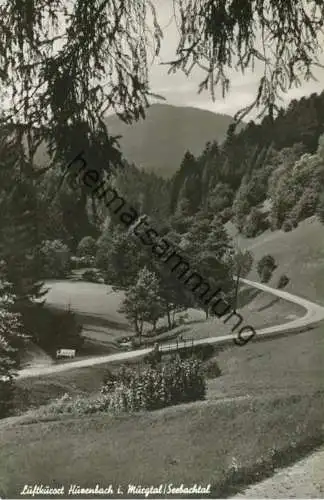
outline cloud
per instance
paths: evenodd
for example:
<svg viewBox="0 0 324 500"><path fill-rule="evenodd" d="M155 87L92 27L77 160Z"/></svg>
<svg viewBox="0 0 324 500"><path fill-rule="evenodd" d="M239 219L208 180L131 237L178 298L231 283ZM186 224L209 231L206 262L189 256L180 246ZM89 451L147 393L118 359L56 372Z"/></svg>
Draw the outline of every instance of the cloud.
<svg viewBox="0 0 324 500"><path fill-rule="evenodd" d="M243 107L252 103L256 96L259 82L263 72L261 63L256 64L255 71L247 70L243 76L239 71L230 70L228 74L231 81L230 93L223 100L221 90L217 89L215 102L213 102L210 92L198 93L199 84L203 79L205 75L203 71L197 69L188 77L180 71L174 74L168 74L168 67L159 63L174 59L179 35L176 24L172 18L173 14L172 0L154 0L161 26L165 28L160 57L155 62L151 68L150 79L152 91L163 95L169 104L184 106L192 106L216 112L233 115ZM291 99L298 99L305 95L309 95L314 92L319 92L323 91L324 69L317 69L315 75L319 81L313 81L303 82L302 86L294 88L282 95L283 101L279 104L286 106ZM254 119L258 112L253 112L247 119ZM324 64L324 56L321 56L322 62Z"/></svg>

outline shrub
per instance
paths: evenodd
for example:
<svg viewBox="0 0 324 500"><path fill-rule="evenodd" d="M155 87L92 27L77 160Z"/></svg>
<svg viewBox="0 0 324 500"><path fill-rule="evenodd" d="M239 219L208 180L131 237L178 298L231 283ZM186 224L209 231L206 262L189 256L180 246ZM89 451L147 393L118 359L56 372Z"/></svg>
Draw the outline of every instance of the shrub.
<svg viewBox="0 0 324 500"><path fill-rule="evenodd" d="M106 394L112 391L114 387L115 382L116 382L118 377L114 374L108 369L107 369L104 375L103 380L103 386L101 392L102 394Z"/></svg>
<svg viewBox="0 0 324 500"><path fill-rule="evenodd" d="M285 232L289 232L293 230L293 225L291 221L289 220L285 220L282 226L283 231Z"/></svg>
<svg viewBox="0 0 324 500"><path fill-rule="evenodd" d="M260 259L257 265L257 271L259 276L262 283L266 283L271 279L273 272L277 267L274 257L268 254L269 255L266 255Z"/></svg>
<svg viewBox="0 0 324 500"><path fill-rule="evenodd" d="M319 196L316 188L308 187L310 188L306 188L293 210L295 212L297 220L301 221L315 214L318 203Z"/></svg>
<svg viewBox="0 0 324 500"><path fill-rule="evenodd" d="M0 379L0 419L6 417L10 415L13 409L14 386L13 379L8 377L2 376Z"/></svg>
<svg viewBox="0 0 324 500"><path fill-rule="evenodd" d="M221 374L221 370L216 360L217 359L212 358L207 361L206 362L204 365L204 372L205 376L209 379L213 379L219 377Z"/></svg>
<svg viewBox="0 0 324 500"><path fill-rule="evenodd" d="M272 276L272 271L268 268L264 268L261 273L260 276L261 283L268 283L270 280Z"/></svg>
<svg viewBox="0 0 324 500"><path fill-rule="evenodd" d="M0 281L0 419L9 415L13 407L14 387L14 377L19 366L20 360L19 354L27 337L22 332L21 314L12 311L16 298L11 292L11 286L3 281Z"/></svg>
<svg viewBox="0 0 324 500"><path fill-rule="evenodd" d="M72 256L70 260L71 269L80 269L90 267L94 267L95 263L95 258L91 257L82 257Z"/></svg>
<svg viewBox="0 0 324 500"><path fill-rule="evenodd" d="M256 236L260 234L270 227L267 219L267 215L256 208L254 206L251 211L247 217L246 217L244 225L242 229L242 232L246 237L251 238Z"/></svg>
<svg viewBox="0 0 324 500"><path fill-rule="evenodd" d="M75 256L71 256L70 261L71 269L78 269L84 267L85 267L82 261L83 259L80 258Z"/></svg>
<svg viewBox="0 0 324 500"><path fill-rule="evenodd" d="M189 359L194 357L201 361L205 361L209 359L215 355L216 350L214 345L210 344L202 344L200 345L196 345L188 347L180 347L175 353L180 356L181 359Z"/></svg>
<svg viewBox="0 0 324 500"><path fill-rule="evenodd" d="M70 251L68 247L62 241L58 240L47 240L42 243L40 250L40 264L42 272L44 278L60 278L65 277L70 268Z"/></svg>
<svg viewBox="0 0 324 500"><path fill-rule="evenodd" d="M106 382L101 391L100 395L93 398L81 397L73 398L67 394L53 402L45 411L51 415L67 413L80 415L101 412L107 412L115 414L134 412L144 410L153 410L180 403L204 399L206 392L206 385L203 370L200 362L194 359L185 361L175 359L163 367L155 368L147 368L140 373L123 366L116 376L107 371L106 376Z"/></svg>
<svg viewBox="0 0 324 500"><path fill-rule="evenodd" d="M155 367L161 362L162 356L161 352L159 350L155 349L152 351L144 357L144 362L154 368Z"/></svg>
<svg viewBox="0 0 324 500"><path fill-rule="evenodd" d="M216 350L214 345L210 344L206 343L208 344L203 344L194 346L192 350L193 355L194 355L199 359L202 361L205 361L209 359L213 356L214 356Z"/></svg>
<svg viewBox="0 0 324 500"><path fill-rule="evenodd" d="M290 280L287 275L283 274L284 275L281 275L278 281L277 288L280 289L285 288L289 282Z"/></svg>
<svg viewBox="0 0 324 500"><path fill-rule="evenodd" d="M193 359L184 361L175 358L164 366L146 368L142 373L138 373L132 370L125 370L117 376L117 380L114 383L114 389L103 387L102 392L108 398L107 409L116 413L137 411L144 410L153 410L171 405L205 398L206 386L201 364L198 360Z"/></svg>
<svg viewBox="0 0 324 500"><path fill-rule="evenodd" d="M86 281L97 283L99 283L103 281L103 280L100 274L96 271L92 269L91 269L84 271L82 274L82 279Z"/></svg>
<svg viewBox="0 0 324 500"><path fill-rule="evenodd" d="M54 354L57 348L72 348L77 350L81 348L84 340L81 335L82 327L78 322L75 314L71 311L64 311L52 309L45 307L41 304L28 303L21 308L22 321L27 332L35 342L49 354Z"/></svg>
<svg viewBox="0 0 324 500"><path fill-rule="evenodd" d="M74 398L67 394L64 394L62 397L55 400L46 408L44 410L45 414L53 415L68 414L78 415L91 414L105 411L107 408L108 400L104 395L94 398L89 398L81 396Z"/></svg>
<svg viewBox="0 0 324 500"><path fill-rule="evenodd" d="M89 258L89 257L94 259L96 255L97 251L97 244L94 238L90 236L87 236L82 239L79 243L77 249L77 256L80 257Z"/></svg>
<svg viewBox="0 0 324 500"><path fill-rule="evenodd" d="M138 337L133 336L130 340L132 349L137 349L141 348L142 344L141 339Z"/></svg>
<svg viewBox="0 0 324 500"><path fill-rule="evenodd" d="M324 223L324 191L320 194L319 198L316 211L316 214L320 220L323 225Z"/></svg>
<svg viewBox="0 0 324 500"><path fill-rule="evenodd" d="M232 219L233 215L233 212L231 208L229 207L227 207L221 211L219 215L220 215L220 218L223 224L225 224Z"/></svg>

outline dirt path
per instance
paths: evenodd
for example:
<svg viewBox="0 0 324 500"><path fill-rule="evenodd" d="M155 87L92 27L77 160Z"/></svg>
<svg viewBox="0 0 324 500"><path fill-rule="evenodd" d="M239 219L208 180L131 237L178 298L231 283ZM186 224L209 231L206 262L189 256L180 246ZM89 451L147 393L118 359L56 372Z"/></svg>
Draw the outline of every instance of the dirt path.
<svg viewBox="0 0 324 500"><path fill-rule="evenodd" d="M249 487L240 494L231 498L324 498L324 448L316 451L309 456L303 459L295 464L276 473L270 478Z"/></svg>

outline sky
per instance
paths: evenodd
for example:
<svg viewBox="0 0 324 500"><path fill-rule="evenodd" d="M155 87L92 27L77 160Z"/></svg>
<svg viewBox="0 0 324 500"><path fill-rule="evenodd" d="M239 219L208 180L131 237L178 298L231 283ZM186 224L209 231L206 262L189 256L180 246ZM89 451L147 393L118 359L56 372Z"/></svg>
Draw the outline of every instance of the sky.
<svg viewBox="0 0 324 500"><path fill-rule="evenodd" d="M233 115L242 108L252 103L256 96L259 81L262 75L262 67L256 68L255 72L247 71L245 75L235 71L229 72L231 83L230 91L224 99L220 90L216 93L216 99L214 103L209 91L204 91L198 95L198 87L205 75L202 70L197 70L188 77L180 71L175 74L168 75L168 67L160 63L174 59L179 36L177 26L174 19L173 0L152 0L155 5L159 22L164 34L160 54L150 68L150 82L152 91L163 96L169 104L181 106L191 106L219 113ZM324 88L324 69L315 69L314 74L319 81L305 81L301 87L294 88L284 95L284 101L279 105L286 106L293 99L299 99L303 96L307 96L315 92L320 93ZM255 119L258 113L256 109L244 120ZM9 101L4 97L1 105L6 108ZM319 61L324 65L324 52Z"/></svg>
<svg viewBox="0 0 324 500"><path fill-rule="evenodd" d="M231 82L231 90L224 100L219 92L214 103L208 90L198 95L198 86L203 77L203 72L197 71L189 77L180 72L173 75L167 75L167 67L158 63L174 59L178 36L176 22L172 20L173 16L172 0L155 0L158 18L164 33L164 38L159 59L151 66L150 76L152 91L162 95L167 99L167 103L180 106L193 106L214 112L232 115L253 101L256 96L259 81L262 74L260 68L253 73L249 71L244 75L234 71L230 72ZM314 74L319 81L305 81L301 87L291 89L284 97L282 106L286 106L292 99L298 99L305 95L309 95L314 92L320 93L324 88L324 69L315 69ZM256 112L250 115L250 119L255 118ZM324 65L324 55L321 61Z"/></svg>

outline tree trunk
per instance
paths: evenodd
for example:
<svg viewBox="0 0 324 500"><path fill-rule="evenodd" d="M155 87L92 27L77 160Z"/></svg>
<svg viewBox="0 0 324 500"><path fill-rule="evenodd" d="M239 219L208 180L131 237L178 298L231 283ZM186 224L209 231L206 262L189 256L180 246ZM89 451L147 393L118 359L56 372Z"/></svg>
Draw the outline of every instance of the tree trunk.
<svg viewBox="0 0 324 500"><path fill-rule="evenodd" d="M239 269L237 276L235 290L235 296L234 307L234 311L236 312L238 305L238 297L239 285L241 269Z"/></svg>
<svg viewBox="0 0 324 500"><path fill-rule="evenodd" d="M175 317L176 311L174 308L172 316L172 329L174 327L175 323Z"/></svg>
<svg viewBox="0 0 324 500"><path fill-rule="evenodd" d="M170 312L170 307L168 302L167 304L167 310L166 308L167 313L168 327L169 331L170 329L171 331L172 327Z"/></svg>

